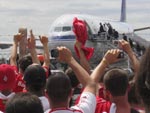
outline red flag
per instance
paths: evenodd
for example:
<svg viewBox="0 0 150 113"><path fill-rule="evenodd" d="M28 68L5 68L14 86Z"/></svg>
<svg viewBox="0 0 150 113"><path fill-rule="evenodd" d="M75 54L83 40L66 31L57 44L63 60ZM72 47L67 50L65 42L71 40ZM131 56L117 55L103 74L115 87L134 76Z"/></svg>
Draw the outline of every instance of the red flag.
<svg viewBox="0 0 150 113"><path fill-rule="evenodd" d="M94 49L94 48L85 47L86 40L88 39L87 31L86 27L86 23L84 21L80 20L79 20L76 18L74 18L73 23L74 30L73 30L75 34L78 41L81 42L82 46L82 49L88 61L93 55ZM79 53L76 47L75 46L75 51L77 56L80 57L79 54Z"/></svg>

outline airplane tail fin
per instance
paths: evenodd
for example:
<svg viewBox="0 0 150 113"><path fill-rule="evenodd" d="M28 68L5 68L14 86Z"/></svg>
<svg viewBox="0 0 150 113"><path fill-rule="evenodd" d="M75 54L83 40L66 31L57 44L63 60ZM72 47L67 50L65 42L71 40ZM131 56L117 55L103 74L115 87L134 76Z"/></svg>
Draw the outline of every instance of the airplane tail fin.
<svg viewBox="0 0 150 113"><path fill-rule="evenodd" d="M121 10L121 14L120 21L122 22L126 22L126 0L122 0Z"/></svg>

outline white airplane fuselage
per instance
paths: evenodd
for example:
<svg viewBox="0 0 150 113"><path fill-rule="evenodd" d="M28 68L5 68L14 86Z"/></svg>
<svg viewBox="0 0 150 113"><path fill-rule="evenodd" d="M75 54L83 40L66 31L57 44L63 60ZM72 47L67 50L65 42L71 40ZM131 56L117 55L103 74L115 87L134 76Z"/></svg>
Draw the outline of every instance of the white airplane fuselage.
<svg viewBox="0 0 150 113"><path fill-rule="evenodd" d="M111 35L109 40L108 37L108 31L107 24L105 30L107 31L103 33L102 32L99 36L98 34L99 28L100 27L99 23L102 23L103 25L109 23L112 27L114 29L118 32L118 38L116 39L122 39L123 35L122 35L123 33L130 37L133 35L133 28L129 24L122 22L117 21L113 21L101 19L97 17L89 15L71 14L67 14L69 15L64 15L55 20L51 27L49 31L49 45L50 49L56 48L58 46L65 46L69 48L72 52L75 58L77 58L74 51L74 44L76 39L75 35L73 31L73 19L76 17L86 22L88 34L88 39L85 46L90 47L94 47L94 52L93 56L90 61L91 65L91 66L95 67L100 61L106 51L111 48L115 48L117 47L113 44L112 40L116 40Z"/></svg>

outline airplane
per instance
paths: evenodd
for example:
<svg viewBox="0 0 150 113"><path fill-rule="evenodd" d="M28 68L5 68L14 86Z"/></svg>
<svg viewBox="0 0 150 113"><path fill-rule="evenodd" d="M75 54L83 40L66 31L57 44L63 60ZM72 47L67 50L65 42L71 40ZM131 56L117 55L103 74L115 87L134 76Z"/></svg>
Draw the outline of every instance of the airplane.
<svg viewBox="0 0 150 113"><path fill-rule="evenodd" d="M132 25L128 24L126 21L126 0L122 0L121 14L120 19L119 21L114 20L106 19L99 17L91 15L85 14L66 14L59 17L54 21L50 27L49 32L49 48L52 49L57 47L58 46L67 46L72 51L75 58L77 59L76 55L74 51L74 45L76 37L73 31L73 19L76 17L86 22L86 25L88 33L88 39L86 42L86 46L89 47L94 47L94 53L90 61L91 68L94 68L100 61L103 56L108 49L113 48L117 48L117 45L114 44L114 41L120 39L124 39L125 37L132 42L135 47L134 50L139 54L136 49L138 44L138 47L142 48L146 48L149 44L149 42L142 38L136 35L135 32L140 31L138 30L150 29L150 27L148 27L137 29L133 29ZM117 65L124 66L125 66L126 69L128 65L129 66L127 57L126 57L121 61L124 63L117 63ZM1 41L0 48L2 49L10 47L13 44L11 43L2 43ZM118 34L116 35L109 32L113 30ZM38 45L37 48L40 49L42 48L41 45ZM103 27L104 32L100 30L100 27ZM55 60L53 59L52 58L53 62L55 63ZM123 65L121 64L126 63Z"/></svg>
<svg viewBox="0 0 150 113"><path fill-rule="evenodd" d="M94 68L100 61L107 50L111 48L117 48L118 46L114 44L114 41L119 39L123 39L127 40L135 47L133 48L137 54L141 56L146 47L149 45L149 42L142 38L136 35L135 32L138 31L146 29L150 29L150 27L148 27L137 29L133 29L132 25L128 24L126 21L126 0L122 0L121 13L120 21L117 21L108 19L104 19L96 16L85 14L66 14L59 17L53 22L50 28L49 33L49 47L51 48L55 48L58 46L66 46L71 49L71 50L76 59L77 58L74 51L74 45L76 38L76 37L73 31L73 20L75 17L81 20L85 21L88 33L88 39L86 42L86 46L90 47L94 47L94 53L91 59L90 60L91 67ZM128 60L126 56L123 60L122 58L122 63L117 63L117 65L122 66L120 67L125 66L125 68L129 67ZM104 28L102 29L104 30L100 30L100 27ZM126 63L123 65L121 64ZM115 33L116 31L117 35Z"/></svg>

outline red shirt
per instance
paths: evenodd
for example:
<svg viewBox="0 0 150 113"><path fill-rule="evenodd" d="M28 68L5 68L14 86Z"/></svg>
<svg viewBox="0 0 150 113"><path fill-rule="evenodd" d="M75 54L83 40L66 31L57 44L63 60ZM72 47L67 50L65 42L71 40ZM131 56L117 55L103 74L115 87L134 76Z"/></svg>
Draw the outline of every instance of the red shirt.
<svg viewBox="0 0 150 113"><path fill-rule="evenodd" d="M18 74L18 76L16 78L16 85L13 91L17 93L19 92L23 92L23 91L25 88L25 81L23 79L23 75L22 74Z"/></svg>
<svg viewBox="0 0 150 113"><path fill-rule="evenodd" d="M111 105L111 102L104 99L104 97L103 90L105 89L101 88L99 90L99 96L96 97L97 103L95 113L103 113L104 112L109 113Z"/></svg>
<svg viewBox="0 0 150 113"><path fill-rule="evenodd" d="M45 66L42 66L44 69L46 73L46 78L50 77L49 76L49 67Z"/></svg>
<svg viewBox="0 0 150 113"><path fill-rule="evenodd" d="M95 113L103 113L104 112L109 113L111 105L111 102L104 99L103 90L103 88L99 89L99 96L96 96L96 103L97 101ZM76 101L75 104L77 104L79 102L80 96L79 96Z"/></svg>
<svg viewBox="0 0 150 113"><path fill-rule="evenodd" d="M111 102L109 101L107 101L102 98L98 96L96 98L97 103L95 113L103 113L104 112L109 113L111 105Z"/></svg>
<svg viewBox="0 0 150 113"><path fill-rule="evenodd" d="M19 92L23 92L23 90L25 87L25 81L23 79L23 75L20 73L19 72L16 66L11 66L13 67L15 72L16 72L17 76L16 77L16 84L14 89L12 90L17 93Z"/></svg>
<svg viewBox="0 0 150 113"><path fill-rule="evenodd" d="M0 99L0 111L3 111L3 113L5 109L5 105L7 100Z"/></svg>

